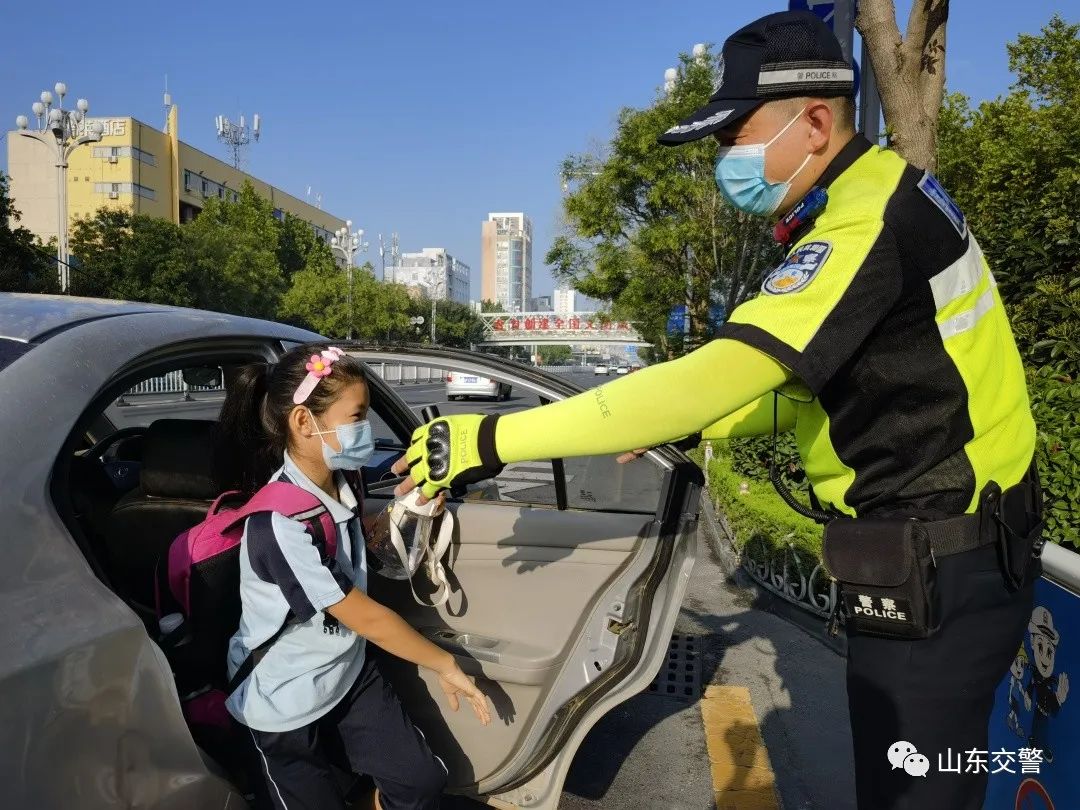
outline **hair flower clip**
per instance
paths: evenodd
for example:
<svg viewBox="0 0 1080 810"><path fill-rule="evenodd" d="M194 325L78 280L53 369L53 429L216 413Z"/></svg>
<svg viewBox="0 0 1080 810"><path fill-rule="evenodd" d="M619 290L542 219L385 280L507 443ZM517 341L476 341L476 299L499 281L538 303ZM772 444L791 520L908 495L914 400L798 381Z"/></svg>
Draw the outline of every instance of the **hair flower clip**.
<svg viewBox="0 0 1080 810"><path fill-rule="evenodd" d="M320 380L331 374L333 365L345 352L335 347L329 347L318 354L313 354L305 366L308 373L295 392L293 398L294 404L303 404L310 396Z"/></svg>

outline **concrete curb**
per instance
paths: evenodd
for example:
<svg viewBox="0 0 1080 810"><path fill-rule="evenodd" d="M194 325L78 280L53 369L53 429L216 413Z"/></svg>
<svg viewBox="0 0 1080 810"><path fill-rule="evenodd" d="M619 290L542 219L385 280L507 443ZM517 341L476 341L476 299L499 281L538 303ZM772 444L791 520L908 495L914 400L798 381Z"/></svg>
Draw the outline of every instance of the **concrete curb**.
<svg viewBox="0 0 1080 810"><path fill-rule="evenodd" d="M842 627L836 636L829 635L825 630L825 620L770 592L749 576L741 566L739 555L731 545L720 525L720 520L707 494L703 494L701 501L701 518L698 524L707 537L709 548L727 576L741 588L753 590L757 595L753 604L754 608L769 612L800 628L824 646L842 657L846 657L847 644L846 635Z"/></svg>

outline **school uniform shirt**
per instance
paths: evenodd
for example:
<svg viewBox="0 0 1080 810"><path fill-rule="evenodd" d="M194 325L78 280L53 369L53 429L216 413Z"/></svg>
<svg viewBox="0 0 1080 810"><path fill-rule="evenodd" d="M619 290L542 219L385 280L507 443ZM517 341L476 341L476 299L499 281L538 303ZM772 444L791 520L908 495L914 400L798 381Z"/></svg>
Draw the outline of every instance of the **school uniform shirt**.
<svg viewBox="0 0 1080 810"><path fill-rule="evenodd" d="M365 657L365 640L323 611L342 600L353 587L366 592L367 580L366 552L356 497L340 472L333 474L340 501L334 500L313 483L285 453L283 466L270 480L291 482L317 496L332 516L339 532L335 558L325 560L303 523L274 512L255 515L247 520L240 550L240 584L242 611L239 628L229 643L228 672L230 679L253 649L272 637L292 614L293 620L226 702L229 711L242 724L261 731L279 732L297 729L319 719L344 697L361 671Z"/></svg>

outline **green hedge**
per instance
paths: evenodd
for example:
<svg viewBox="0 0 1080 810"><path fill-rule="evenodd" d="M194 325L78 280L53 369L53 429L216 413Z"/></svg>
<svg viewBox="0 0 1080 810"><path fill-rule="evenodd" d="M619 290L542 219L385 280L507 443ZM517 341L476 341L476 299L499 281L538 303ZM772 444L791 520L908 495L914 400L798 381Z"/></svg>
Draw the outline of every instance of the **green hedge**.
<svg viewBox="0 0 1080 810"><path fill-rule="evenodd" d="M715 456L708 469L709 492L724 514L733 533L736 545L741 548L754 539L769 548L784 548L788 542L815 559L819 559L821 551L821 527L813 521L798 515L777 495L765 472L763 481L759 477L742 475L733 468L732 449L726 444L714 443ZM740 494L740 486L745 482L749 491Z"/></svg>
<svg viewBox="0 0 1080 810"><path fill-rule="evenodd" d="M1036 370L1029 370L1029 388L1033 413L1038 429L1036 450L1047 513L1046 537L1049 541L1078 548L1080 544L1080 418L1080 383L1059 367L1045 366Z"/></svg>

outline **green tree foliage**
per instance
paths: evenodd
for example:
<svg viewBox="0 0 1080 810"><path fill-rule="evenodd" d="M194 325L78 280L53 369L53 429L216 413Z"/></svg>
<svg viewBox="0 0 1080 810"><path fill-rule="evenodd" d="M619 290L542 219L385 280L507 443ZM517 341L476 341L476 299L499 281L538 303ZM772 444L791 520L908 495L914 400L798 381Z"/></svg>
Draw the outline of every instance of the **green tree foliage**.
<svg viewBox="0 0 1080 810"><path fill-rule="evenodd" d="M301 325L333 338L343 338L348 336L350 319L347 276L346 271L331 262L310 267L295 274L292 286L282 299L280 313L282 319ZM409 298L404 286L377 282L372 265L366 263L353 271L352 320L354 338L362 340L381 341L396 333L403 333L409 326L408 320Z"/></svg>
<svg viewBox="0 0 1080 810"><path fill-rule="evenodd" d="M301 219L286 213L284 221L279 223L278 231L277 260L286 281L290 282L295 274L306 269L316 269L334 261L332 253L328 245L318 238L310 225Z"/></svg>
<svg viewBox="0 0 1080 810"><path fill-rule="evenodd" d="M279 225L273 217L271 203L259 195L250 183L245 182L236 203L210 198L199 216L185 228L203 271L214 275L218 286L206 293L211 298L210 309L242 313L253 317L274 318L281 298L287 287L286 277L278 261Z"/></svg>
<svg viewBox="0 0 1080 810"><path fill-rule="evenodd" d="M564 365L571 364L573 359L573 354L570 346L556 345L550 345L548 346L542 346L538 348L542 361L542 365Z"/></svg>
<svg viewBox="0 0 1080 810"><path fill-rule="evenodd" d="M280 224L273 218L270 204L258 196L250 184L245 184L236 203L210 198L201 214L191 223L179 226L164 220L113 209L102 209L92 218L76 220L73 227L71 249L76 267L72 275L73 291L82 295L116 298L200 308L273 319L287 282L277 257Z"/></svg>
<svg viewBox="0 0 1080 810"><path fill-rule="evenodd" d="M104 209L93 218L75 220L70 244L75 268L71 275L72 292L78 295L113 298L179 306L205 306L207 290L213 285L213 279L205 275L206 267L188 264L189 250L180 227L168 221L114 209Z"/></svg>
<svg viewBox="0 0 1080 810"><path fill-rule="evenodd" d="M474 344L483 340L483 326L481 321L468 305L446 301L439 301L436 306L435 341L437 345L468 349ZM411 314L420 315L430 319L431 309L430 300L420 299L412 304ZM427 328L426 335L430 336L430 320L423 325Z"/></svg>
<svg viewBox="0 0 1080 810"><path fill-rule="evenodd" d="M1013 310L1014 327L1024 356L1042 362L1054 361L1080 342L1080 321L1067 315L1080 311L1080 221L1076 212L1080 192L1080 25L1069 25L1055 15L1039 35L1022 35L1008 47L1010 68L1018 76L1010 94L972 108L967 98L956 92L947 98L940 122L939 174L966 212L970 224L993 267L1003 297Z"/></svg>
<svg viewBox="0 0 1080 810"><path fill-rule="evenodd" d="M15 208L10 197L7 177L0 171L0 292L53 293L58 291L56 261L49 258L49 252L29 230L18 225L21 215Z"/></svg>
<svg viewBox="0 0 1080 810"><path fill-rule="evenodd" d="M717 302L728 312L756 291L763 271L778 254L766 222L736 212L722 200L713 178L717 144L710 138L673 149L657 145L656 137L703 104L712 92L716 64L712 57L694 59L684 55L675 88L645 109L622 109L615 134L603 151L567 158L562 167L563 181L582 180L579 186L565 198L564 206L569 232L557 238L545 259L557 276L588 296L612 302L612 316L634 321L646 339L657 344L666 357L682 348L669 343L665 331L671 306L688 301L688 281L692 337L694 344L712 335L708 307Z"/></svg>

